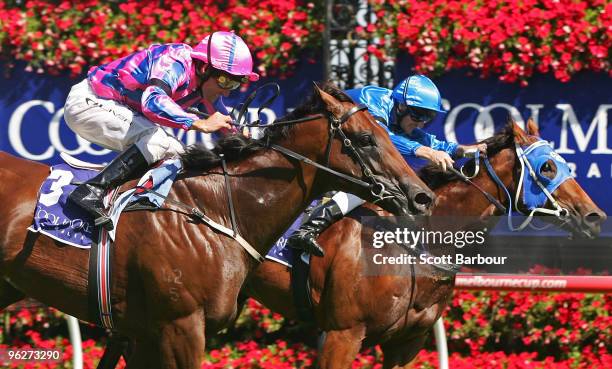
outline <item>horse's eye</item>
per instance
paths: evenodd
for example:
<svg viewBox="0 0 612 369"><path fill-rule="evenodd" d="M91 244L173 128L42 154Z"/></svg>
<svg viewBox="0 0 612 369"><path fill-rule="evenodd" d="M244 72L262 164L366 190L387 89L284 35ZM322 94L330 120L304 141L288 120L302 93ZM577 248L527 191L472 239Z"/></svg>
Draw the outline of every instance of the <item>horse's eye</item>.
<svg viewBox="0 0 612 369"><path fill-rule="evenodd" d="M556 175L556 165L550 160L548 160L541 166L540 171L540 175L550 179L553 179Z"/></svg>
<svg viewBox="0 0 612 369"><path fill-rule="evenodd" d="M373 138L371 134L367 133L360 134L358 138L360 146L374 146L375 144L374 138Z"/></svg>

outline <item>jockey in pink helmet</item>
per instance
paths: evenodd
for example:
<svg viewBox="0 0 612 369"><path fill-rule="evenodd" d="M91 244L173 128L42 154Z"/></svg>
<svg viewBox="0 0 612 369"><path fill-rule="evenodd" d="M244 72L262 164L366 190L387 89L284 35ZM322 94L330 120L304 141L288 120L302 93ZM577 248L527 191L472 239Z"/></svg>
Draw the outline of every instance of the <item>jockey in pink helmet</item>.
<svg viewBox="0 0 612 369"><path fill-rule="evenodd" d="M71 201L88 211L96 220L96 224L104 225L108 230L113 228L102 201L102 197L107 190L144 173L151 164L163 159L178 157L184 150L183 144L165 130L163 126L209 133L231 129L231 119L221 99L248 81L257 81L259 77L253 70L253 61L248 47L240 37L232 32L216 32L204 38L195 48L183 43L155 45L106 64L91 68L85 80L73 86L66 101L64 116L69 127L80 136L98 145L122 153L113 160L95 177L77 187L70 197ZM208 119L202 119L186 110L192 106L211 115Z"/></svg>
<svg viewBox="0 0 612 369"><path fill-rule="evenodd" d="M192 58L200 60L215 69L226 72L232 76L238 77L238 80L243 80L258 81L259 75L253 72L253 61L248 47L241 38L230 32L217 32L206 37L194 47L191 53Z"/></svg>

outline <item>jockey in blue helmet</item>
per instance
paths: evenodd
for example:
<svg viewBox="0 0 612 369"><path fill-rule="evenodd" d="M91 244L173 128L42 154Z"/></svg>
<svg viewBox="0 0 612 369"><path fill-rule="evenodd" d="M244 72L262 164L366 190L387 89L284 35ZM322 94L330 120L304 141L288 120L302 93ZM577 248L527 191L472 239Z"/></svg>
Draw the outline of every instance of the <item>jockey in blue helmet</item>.
<svg viewBox="0 0 612 369"><path fill-rule="evenodd" d="M424 126L435 118L438 113L445 113L441 104L441 96L435 84L427 77L423 75L413 75L402 81L392 90L375 86L371 86L345 91L356 102L366 105L369 111L389 133L391 140L404 157L417 157L425 159L439 166L445 170L454 163L452 157L461 157L467 152L478 150L484 153L487 149L485 144L467 146L441 140L423 130Z"/></svg>
<svg viewBox="0 0 612 369"><path fill-rule="evenodd" d="M405 158L416 157L425 159L445 170L454 164L453 157L461 157L474 151L486 152L486 143L468 146L441 140L423 130L424 126L435 118L438 113L444 113L441 102L441 96L437 87L429 78L423 75L413 75L400 82L393 90L375 86L367 86L345 92L357 103L366 105L368 110L381 125L387 130L394 145ZM301 249L318 256L323 256L323 251L316 241L320 233L353 209L363 204L363 200L351 194L338 192L327 202L313 209L307 221L288 239L290 247Z"/></svg>

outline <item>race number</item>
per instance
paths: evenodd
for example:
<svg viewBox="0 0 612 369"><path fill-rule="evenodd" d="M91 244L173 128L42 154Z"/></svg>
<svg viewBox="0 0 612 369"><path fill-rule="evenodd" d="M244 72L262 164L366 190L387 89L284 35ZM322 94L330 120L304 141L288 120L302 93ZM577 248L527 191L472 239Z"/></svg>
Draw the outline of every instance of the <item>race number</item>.
<svg viewBox="0 0 612 369"><path fill-rule="evenodd" d="M63 192L63 187L70 184L74 176L71 172L63 170L53 170L48 178L54 180L49 190L52 192L46 193L41 193L39 201L44 205L48 207L57 204Z"/></svg>

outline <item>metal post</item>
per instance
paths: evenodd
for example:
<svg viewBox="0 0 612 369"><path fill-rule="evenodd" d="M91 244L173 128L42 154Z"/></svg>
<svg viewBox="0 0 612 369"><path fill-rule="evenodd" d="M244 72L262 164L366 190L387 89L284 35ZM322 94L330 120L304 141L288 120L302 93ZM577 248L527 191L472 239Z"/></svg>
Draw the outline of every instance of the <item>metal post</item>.
<svg viewBox="0 0 612 369"><path fill-rule="evenodd" d="M325 73L325 78L333 82L342 89L349 89L374 84L384 87L389 87L393 85L393 62L380 60L372 56L367 61L363 60L369 44L377 43L377 38L360 39L356 37L355 29L357 25L366 28L368 24L375 21L376 17L370 5L367 0L325 0L325 28L323 38L323 53Z"/></svg>
<svg viewBox="0 0 612 369"><path fill-rule="evenodd" d="M439 369L449 369L449 364L447 343L444 325L443 323L443 319L441 316L434 325L434 332L439 362Z"/></svg>
<svg viewBox="0 0 612 369"><path fill-rule="evenodd" d="M67 321L71 343L73 347L73 369L83 369L83 361L82 342L78 320L74 316L66 315L65 317Z"/></svg>

